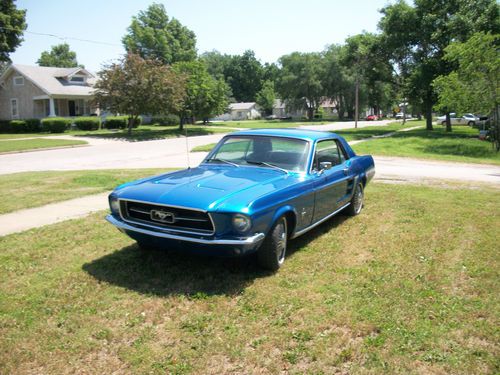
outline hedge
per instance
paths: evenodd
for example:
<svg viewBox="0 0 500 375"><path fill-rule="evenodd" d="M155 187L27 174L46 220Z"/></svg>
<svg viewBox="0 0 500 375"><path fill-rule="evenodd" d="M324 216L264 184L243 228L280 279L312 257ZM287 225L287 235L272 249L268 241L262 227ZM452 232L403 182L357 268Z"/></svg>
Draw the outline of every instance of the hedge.
<svg viewBox="0 0 500 375"><path fill-rule="evenodd" d="M95 116L90 116L92 117L79 117L74 119L73 122L76 126L78 129L83 130L90 131L99 129L101 124L101 120L100 118Z"/></svg>
<svg viewBox="0 0 500 375"><path fill-rule="evenodd" d="M151 120L151 124L154 125L171 126L175 126L180 124L180 120L179 116L172 114L166 114L168 115L153 116Z"/></svg>
<svg viewBox="0 0 500 375"><path fill-rule="evenodd" d="M52 133L61 133L65 132L66 129L68 129L72 121L71 119L65 118L60 118L54 117L52 118L45 118L41 120L41 127L42 131L44 131Z"/></svg>
<svg viewBox="0 0 500 375"><path fill-rule="evenodd" d="M0 133L21 133L40 132L40 119L27 119L25 120L0 120Z"/></svg>
<svg viewBox="0 0 500 375"><path fill-rule="evenodd" d="M124 129L127 127L128 123L128 116L109 116L105 118L104 127L107 129ZM142 121L142 117L139 117L133 127L136 128L140 125Z"/></svg>

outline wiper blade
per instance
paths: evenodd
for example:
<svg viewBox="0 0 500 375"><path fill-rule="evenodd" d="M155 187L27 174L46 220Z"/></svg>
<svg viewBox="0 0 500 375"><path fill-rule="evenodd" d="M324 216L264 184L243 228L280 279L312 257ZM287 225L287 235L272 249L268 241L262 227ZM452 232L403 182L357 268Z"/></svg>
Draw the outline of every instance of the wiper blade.
<svg viewBox="0 0 500 375"><path fill-rule="evenodd" d="M246 162L250 164L258 165L262 165L267 166L271 168L279 170L287 174L288 174L288 170L284 169L273 164L261 161L257 161L247 160Z"/></svg>
<svg viewBox="0 0 500 375"><path fill-rule="evenodd" d="M230 161L224 159L216 158L210 158L212 159L207 159L206 162L210 162L214 161L217 162L221 162L237 167L239 167L239 165Z"/></svg>

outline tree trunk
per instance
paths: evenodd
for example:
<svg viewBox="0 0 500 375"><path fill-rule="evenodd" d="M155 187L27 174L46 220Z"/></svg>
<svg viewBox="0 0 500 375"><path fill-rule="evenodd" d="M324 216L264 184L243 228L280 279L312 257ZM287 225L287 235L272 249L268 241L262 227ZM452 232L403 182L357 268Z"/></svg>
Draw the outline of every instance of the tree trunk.
<svg viewBox="0 0 500 375"><path fill-rule="evenodd" d="M184 128L184 123L185 119L183 115L180 116L180 121L179 130L182 132Z"/></svg>
<svg viewBox="0 0 500 375"><path fill-rule="evenodd" d="M357 77L356 81L355 90L355 128L359 127L358 126L359 110L359 80Z"/></svg>
<svg viewBox="0 0 500 375"><path fill-rule="evenodd" d="M425 102L424 105L425 109L426 125L426 130L433 130L432 119L432 103L430 102Z"/></svg>
<svg viewBox="0 0 500 375"><path fill-rule="evenodd" d="M128 120L128 127L127 125L128 130L127 132L130 137L132 133L132 129L135 122L135 118L133 117L129 117Z"/></svg>
<svg viewBox="0 0 500 375"><path fill-rule="evenodd" d="M307 111L307 115L309 120L312 120L314 115L314 108L310 107L308 107Z"/></svg>
<svg viewBox="0 0 500 375"><path fill-rule="evenodd" d="M446 132L451 132L452 130L451 124L450 113L448 110L446 113Z"/></svg>

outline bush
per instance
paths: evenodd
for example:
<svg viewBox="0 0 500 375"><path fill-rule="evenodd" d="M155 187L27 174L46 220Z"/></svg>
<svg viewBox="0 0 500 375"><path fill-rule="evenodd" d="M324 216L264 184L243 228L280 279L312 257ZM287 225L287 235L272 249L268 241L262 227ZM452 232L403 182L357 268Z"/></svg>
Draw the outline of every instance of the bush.
<svg viewBox="0 0 500 375"><path fill-rule="evenodd" d="M105 121L104 125L106 129L124 129L127 127L128 123L128 116L108 116ZM137 128L141 123L142 121L141 117L139 117L133 127L133 128Z"/></svg>
<svg viewBox="0 0 500 375"><path fill-rule="evenodd" d="M45 118L41 120L41 127L42 131L44 131L52 133L61 133L65 132L66 129L68 129L71 123L71 119L54 117L52 118Z"/></svg>
<svg viewBox="0 0 500 375"><path fill-rule="evenodd" d="M75 124L78 129L83 130L90 131L99 129L101 122L100 118L98 117L92 116L94 117L79 117L74 119L73 122Z"/></svg>
<svg viewBox="0 0 500 375"><path fill-rule="evenodd" d="M175 126L180 124L180 120L179 116L172 114L169 114L165 115L153 116L151 120L151 124L154 125L171 126Z"/></svg>
<svg viewBox="0 0 500 375"><path fill-rule="evenodd" d="M0 120L0 133L10 133L10 129L11 129L10 125L10 121L8 120Z"/></svg>
<svg viewBox="0 0 500 375"><path fill-rule="evenodd" d="M27 131L27 125L25 121L23 120L11 120L10 123L10 133L26 133Z"/></svg>
<svg viewBox="0 0 500 375"><path fill-rule="evenodd" d="M41 124L40 119L25 119L27 120L23 120L26 122L27 132L40 132L41 130Z"/></svg>

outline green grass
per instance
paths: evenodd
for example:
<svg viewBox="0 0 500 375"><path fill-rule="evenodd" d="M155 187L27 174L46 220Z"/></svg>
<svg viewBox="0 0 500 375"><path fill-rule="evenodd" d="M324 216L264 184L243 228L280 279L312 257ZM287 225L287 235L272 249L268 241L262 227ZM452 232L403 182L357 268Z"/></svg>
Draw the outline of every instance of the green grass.
<svg viewBox="0 0 500 375"><path fill-rule="evenodd" d="M465 126L454 126L452 133L447 133L443 127L439 125L435 125L433 131L428 131L424 129L419 129L406 132L400 132L389 138L374 140L352 146L357 153L364 154L369 154L385 156L396 156L443 160L461 162L483 163L500 164L500 153L494 151L490 142L482 141L478 140L478 130Z"/></svg>
<svg viewBox="0 0 500 375"><path fill-rule="evenodd" d="M217 144L215 143L211 143L209 144L197 146L191 149L190 151L193 152L208 152L212 150L212 148Z"/></svg>
<svg viewBox="0 0 500 375"><path fill-rule="evenodd" d="M50 148L68 146L80 145L87 144L87 142L79 140L67 140L49 139L45 139L33 138L35 139L17 140L6 140L0 141L0 153L7 152L22 151L38 149Z"/></svg>
<svg viewBox="0 0 500 375"><path fill-rule="evenodd" d="M37 207L47 204L111 190L118 185L125 182L152 175L162 173L165 169L133 169L129 170L106 170L84 171L61 171L39 172L27 172L4 175L0 175L0 196L4 198L0 200L0 214L6 213L25 208Z"/></svg>
<svg viewBox="0 0 500 375"><path fill-rule="evenodd" d="M435 189L403 185L375 184L366 188L366 205L362 214L354 218L336 217L291 243L285 266L276 275L260 271L253 258L236 261L164 252L141 254L133 241L103 221L103 213L0 238L0 372L6 374L41 373L149 373L153 374L300 373L422 374L427 373L494 374L500 372L500 304L498 238L500 192L492 190Z"/></svg>
<svg viewBox="0 0 500 375"><path fill-rule="evenodd" d="M233 121L221 121L211 122L209 126L227 127L236 128L248 128L252 129L265 128L285 128L296 127L304 125L314 125L329 124L335 121L334 120L320 119L310 121L304 120L255 120Z"/></svg>

